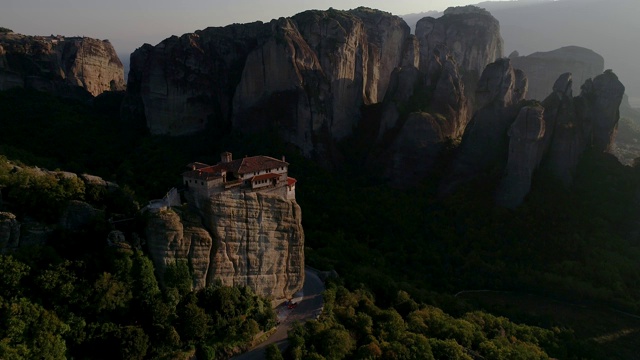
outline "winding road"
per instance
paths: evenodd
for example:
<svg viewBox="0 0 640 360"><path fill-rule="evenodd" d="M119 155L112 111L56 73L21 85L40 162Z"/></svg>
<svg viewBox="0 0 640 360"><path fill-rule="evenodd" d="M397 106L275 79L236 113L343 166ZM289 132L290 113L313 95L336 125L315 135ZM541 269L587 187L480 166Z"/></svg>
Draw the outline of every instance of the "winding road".
<svg viewBox="0 0 640 360"><path fill-rule="evenodd" d="M301 322L314 319L319 315L322 310L323 304L322 292L324 291L324 285L315 271L305 267L305 280L302 291L302 296L293 300L298 302L298 306L290 311L287 317L282 320L276 331L265 341L249 351L245 353L232 358L236 360L260 360L265 359L265 350L267 346L274 343L277 344L281 351L285 350L287 343L287 334L289 330L295 322Z"/></svg>

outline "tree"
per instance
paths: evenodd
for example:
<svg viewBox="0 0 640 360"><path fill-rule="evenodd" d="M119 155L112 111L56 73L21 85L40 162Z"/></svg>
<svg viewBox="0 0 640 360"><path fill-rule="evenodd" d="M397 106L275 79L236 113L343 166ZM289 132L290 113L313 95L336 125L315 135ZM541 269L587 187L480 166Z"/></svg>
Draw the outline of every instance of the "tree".
<svg viewBox="0 0 640 360"><path fill-rule="evenodd" d="M265 359L268 360L284 360L284 359L277 345L275 344L271 344L266 348L265 353Z"/></svg>
<svg viewBox="0 0 640 360"><path fill-rule="evenodd" d="M465 354L464 350L456 341L451 339L443 340L431 338L429 340L429 344L431 347L434 358L439 359L464 360L471 360L471 357Z"/></svg>
<svg viewBox="0 0 640 360"><path fill-rule="evenodd" d="M29 274L30 267L25 264L15 259L9 255L0 255L0 297L4 298L8 300L18 296L22 293L21 283L23 278Z"/></svg>
<svg viewBox="0 0 640 360"><path fill-rule="evenodd" d="M167 265L164 274L164 283L167 288L176 288L179 292L181 296L183 296L191 291L193 286L192 274L187 260L177 260Z"/></svg>
<svg viewBox="0 0 640 360"><path fill-rule="evenodd" d="M149 344L149 339L142 328L135 326L125 326L120 329L118 336L120 341L119 344L120 351L123 359L143 359L146 355Z"/></svg>
<svg viewBox="0 0 640 360"><path fill-rule="evenodd" d="M69 331L70 327L63 322L52 312L46 310L39 305L31 303L28 299L22 298L14 302L1 304L0 311L4 315L0 320L0 358L27 358L53 360L58 359L65 359L66 345L62 336Z"/></svg>
<svg viewBox="0 0 640 360"><path fill-rule="evenodd" d="M153 264L150 259L143 255L140 251L136 251L134 255L133 268L132 267L134 282L134 289L136 298L145 306L149 307L156 299L160 295L160 291L157 280L154 274Z"/></svg>
<svg viewBox="0 0 640 360"><path fill-rule="evenodd" d="M110 273L104 272L98 278L94 284L94 299L93 303L95 304L97 312L112 311L116 309L125 309L132 298L131 289L124 283L118 280Z"/></svg>
<svg viewBox="0 0 640 360"><path fill-rule="evenodd" d="M355 349L355 340L350 336L349 332L343 329L334 328L323 331L320 335L320 340L319 344L320 348L320 353L324 355L329 360L336 360L343 359Z"/></svg>
<svg viewBox="0 0 640 360"><path fill-rule="evenodd" d="M177 310L177 315L178 315L176 327L180 336L183 341L194 343L202 339L207 335L209 318L204 309L200 308L197 304L194 296L188 295L183 303L180 304Z"/></svg>

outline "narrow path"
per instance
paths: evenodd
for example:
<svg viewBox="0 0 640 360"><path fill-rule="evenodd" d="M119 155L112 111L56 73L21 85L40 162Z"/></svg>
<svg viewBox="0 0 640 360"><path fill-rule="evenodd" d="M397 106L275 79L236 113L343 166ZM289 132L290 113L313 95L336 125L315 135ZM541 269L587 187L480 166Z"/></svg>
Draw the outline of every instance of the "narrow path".
<svg viewBox="0 0 640 360"><path fill-rule="evenodd" d="M287 333L294 323L315 319L322 310L323 304L322 292L324 291L324 285L318 276L316 272L308 268L305 268L305 281L303 287L301 298L293 300L298 302L298 306L292 310L286 318L282 320L276 331L265 341L246 353L237 356L231 359L240 360L261 360L265 358L265 350L267 346L274 343L278 345L282 352L287 344Z"/></svg>

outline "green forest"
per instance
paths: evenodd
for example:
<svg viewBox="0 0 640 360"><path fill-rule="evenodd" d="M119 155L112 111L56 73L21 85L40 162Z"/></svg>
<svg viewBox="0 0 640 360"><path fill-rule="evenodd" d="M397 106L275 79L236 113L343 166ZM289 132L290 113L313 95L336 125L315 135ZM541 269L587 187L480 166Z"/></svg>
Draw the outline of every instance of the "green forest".
<svg viewBox="0 0 640 360"><path fill-rule="evenodd" d="M45 358L173 359L197 354L198 359L223 359L249 344L256 334L273 328L276 318L268 300L259 298L248 289L214 286L195 292L191 290L189 265L181 262L170 266L164 284L159 284L143 246L124 249L105 246L110 216L125 215L137 218L124 232L138 232L145 219L136 215L138 207L180 183L179 175L189 161L214 163L222 150L243 154L286 155L292 177L298 178L297 201L302 207L306 263L322 270L335 270L340 276L327 284L325 310L319 320L297 325L290 334L290 346L284 354L271 350L269 358L302 359L589 359L634 358L640 338L640 321L620 314L640 314L639 167L625 166L610 154L587 153L579 167L574 184L569 190L544 175L535 178L532 191L522 206L512 211L494 206L492 193L497 183L496 174L487 174L444 199L437 197L437 186L446 169L446 160L455 155L455 146L448 148L437 171L420 185L408 190L393 189L366 169L357 139L347 139L340 147L346 160L330 171L305 158L271 134L246 135L212 128L202 134L174 138L148 135L141 124L122 123L117 110L123 94L113 93L98 97L93 104L80 103L29 90L18 89L0 92L0 134L2 210L54 224L68 200L83 200L102 210L104 215L79 232L56 230L48 243L0 255L0 359ZM32 166L98 175L121 186L117 192L103 192L62 177L33 175ZM579 315L556 316L533 306L546 303L584 309ZM593 310L604 310L611 322L597 325L588 315ZM500 302L509 297L508 307Z"/></svg>

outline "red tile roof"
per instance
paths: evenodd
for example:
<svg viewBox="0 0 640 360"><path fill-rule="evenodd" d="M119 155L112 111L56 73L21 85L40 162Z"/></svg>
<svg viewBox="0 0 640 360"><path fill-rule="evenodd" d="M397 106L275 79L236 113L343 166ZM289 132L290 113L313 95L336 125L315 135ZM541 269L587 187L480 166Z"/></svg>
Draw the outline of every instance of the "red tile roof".
<svg viewBox="0 0 640 360"><path fill-rule="evenodd" d="M251 180L253 182L270 179L279 178L280 176L279 174L271 173L267 173L269 174L265 174L252 177Z"/></svg>
<svg viewBox="0 0 640 360"><path fill-rule="evenodd" d="M197 170L211 166L206 164L198 162L193 162L189 164L188 163L187 168L194 170Z"/></svg>
<svg viewBox="0 0 640 360"><path fill-rule="evenodd" d="M218 163L217 165L211 166L200 163L192 163L188 165L190 167L195 166L196 170L187 171L182 175L190 177L197 177L201 176L198 172L213 174L219 174L224 171L233 173L238 175L242 175L257 172L288 166L288 163L268 156L254 156L234 160L226 163Z"/></svg>
<svg viewBox="0 0 640 360"><path fill-rule="evenodd" d="M290 177L288 177L287 181L287 185L290 187L296 183L298 181L294 178Z"/></svg>
<svg viewBox="0 0 640 360"><path fill-rule="evenodd" d="M226 164L233 164L232 171L241 175L266 170L287 166L288 163L271 157L265 156L254 156L235 160Z"/></svg>
<svg viewBox="0 0 640 360"><path fill-rule="evenodd" d="M189 171L183 173L183 176L207 181L212 179L221 178L222 176L220 172L218 171L213 171L213 167L209 166L210 167L202 168L197 170L193 170Z"/></svg>

